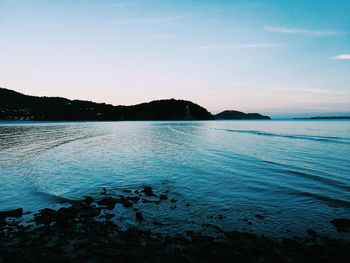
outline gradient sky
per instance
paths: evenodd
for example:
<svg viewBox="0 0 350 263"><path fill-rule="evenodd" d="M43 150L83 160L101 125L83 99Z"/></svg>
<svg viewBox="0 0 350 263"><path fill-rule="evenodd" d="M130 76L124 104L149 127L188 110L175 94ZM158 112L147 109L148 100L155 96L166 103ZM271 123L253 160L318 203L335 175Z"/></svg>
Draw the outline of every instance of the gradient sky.
<svg viewBox="0 0 350 263"><path fill-rule="evenodd" d="M163 98L174 98L191 100L205 107L213 113L228 109L275 114L321 112L350 112L350 0L309 0L305 1L285 0L232 0L228 1L182 0L62 0L58 1L40 0L0 0L0 86L33 95L60 96L72 99L82 99L121 105L128 105Z"/></svg>

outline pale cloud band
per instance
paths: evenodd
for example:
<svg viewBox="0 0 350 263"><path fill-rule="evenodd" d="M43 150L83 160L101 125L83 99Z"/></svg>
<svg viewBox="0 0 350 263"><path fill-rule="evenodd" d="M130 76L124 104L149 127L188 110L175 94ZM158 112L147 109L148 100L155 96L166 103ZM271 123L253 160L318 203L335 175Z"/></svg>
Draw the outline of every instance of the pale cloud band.
<svg viewBox="0 0 350 263"><path fill-rule="evenodd" d="M343 54L333 57L329 58L331 59L336 60L350 60L350 54Z"/></svg>
<svg viewBox="0 0 350 263"><path fill-rule="evenodd" d="M180 21L188 18L192 15L186 15L188 14L184 15L174 15L161 17L149 18L132 19L118 20L114 20L113 23L122 25L125 24L139 24L158 23L167 22Z"/></svg>
<svg viewBox="0 0 350 263"><path fill-rule="evenodd" d="M342 95L346 94L346 93L342 91L330 90L322 89L304 88L296 88L280 87L276 87L278 88L274 88L274 90L279 91L284 91L299 92L312 93L325 94Z"/></svg>
<svg viewBox="0 0 350 263"><path fill-rule="evenodd" d="M316 30L304 29L289 28L279 27L267 26L265 26L263 27L265 31L280 33L291 34L311 35L314 36L328 36L345 34L345 32L331 31Z"/></svg>
<svg viewBox="0 0 350 263"><path fill-rule="evenodd" d="M281 46L281 44L271 43L258 43L254 44L241 44L223 45L212 45L200 46L188 47L188 49L194 49L213 50L221 50L230 49L249 48L258 48L273 47L277 47Z"/></svg>

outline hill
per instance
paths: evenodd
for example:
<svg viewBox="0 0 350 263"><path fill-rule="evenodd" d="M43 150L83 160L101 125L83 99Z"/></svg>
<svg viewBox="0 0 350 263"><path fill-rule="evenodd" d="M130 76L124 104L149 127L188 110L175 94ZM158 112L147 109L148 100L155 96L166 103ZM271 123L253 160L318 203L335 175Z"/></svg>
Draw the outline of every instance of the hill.
<svg viewBox="0 0 350 263"><path fill-rule="evenodd" d="M92 121L96 120L101 121L138 120L210 120L214 118L206 109L190 101L170 99L164 100L158 100L131 106L115 106L103 103L97 103L89 101L75 100L71 100L59 97L38 97L25 95L12 90L0 88L0 120L22 120L45 121Z"/></svg>
<svg viewBox="0 0 350 263"><path fill-rule="evenodd" d="M227 110L215 115L214 114L214 118L220 120L244 120L263 119L267 120L272 119L268 116L264 116L258 113L244 113L239 111Z"/></svg>

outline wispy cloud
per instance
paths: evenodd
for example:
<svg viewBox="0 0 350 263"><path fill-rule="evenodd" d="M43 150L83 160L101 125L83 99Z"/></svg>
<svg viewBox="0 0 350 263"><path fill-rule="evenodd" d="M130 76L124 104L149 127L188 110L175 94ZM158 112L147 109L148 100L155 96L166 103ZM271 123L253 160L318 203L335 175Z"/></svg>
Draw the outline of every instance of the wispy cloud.
<svg viewBox="0 0 350 263"><path fill-rule="evenodd" d="M291 28L279 27L269 26L265 26L263 27L265 31L281 33L290 34L298 34L316 36L329 36L336 35L345 34L345 32L334 31L330 31L316 30Z"/></svg>
<svg viewBox="0 0 350 263"><path fill-rule="evenodd" d="M330 58L330 59L337 60L350 60L350 54L340 54L342 55L335 56Z"/></svg>
<svg viewBox="0 0 350 263"><path fill-rule="evenodd" d="M233 87L247 87L248 85L248 83L244 82L212 82L195 81L190 83L190 85L196 86L207 87L219 87L223 88L228 87L228 88Z"/></svg>
<svg viewBox="0 0 350 263"><path fill-rule="evenodd" d="M151 35L148 35L140 37L140 38L147 39L160 39L177 38L182 37L182 35L172 34L155 34Z"/></svg>
<svg viewBox="0 0 350 263"><path fill-rule="evenodd" d="M274 90L279 91L286 91L297 92L312 93L325 94L342 95L346 94L346 92L333 90L320 89L308 88L298 88L280 87L276 87L278 88L274 88Z"/></svg>
<svg viewBox="0 0 350 263"><path fill-rule="evenodd" d="M23 0L6 0L5 3L8 4L15 4L23 2Z"/></svg>
<svg viewBox="0 0 350 263"><path fill-rule="evenodd" d="M136 6L136 3L127 2L123 2L121 3L111 3L110 6L115 7L123 8L124 7Z"/></svg>
<svg viewBox="0 0 350 263"><path fill-rule="evenodd" d="M111 21L115 24L141 24L156 23L165 22L180 21L184 19L186 19L191 15L174 15L172 16L168 16L149 18L130 19L121 20L117 20Z"/></svg>
<svg viewBox="0 0 350 263"><path fill-rule="evenodd" d="M213 50L218 50L231 49L250 48L260 48L273 47L277 47L281 46L281 44L271 43L257 43L253 44L241 44L223 45L208 45L198 46L188 47L188 49L194 49Z"/></svg>

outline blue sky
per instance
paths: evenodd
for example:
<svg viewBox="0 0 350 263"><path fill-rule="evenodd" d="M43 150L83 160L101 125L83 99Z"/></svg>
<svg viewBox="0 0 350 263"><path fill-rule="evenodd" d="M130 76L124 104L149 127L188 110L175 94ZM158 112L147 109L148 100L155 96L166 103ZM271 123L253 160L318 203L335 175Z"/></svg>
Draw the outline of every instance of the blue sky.
<svg viewBox="0 0 350 263"><path fill-rule="evenodd" d="M156 99L169 98L187 99L200 104L214 113L227 109L233 109L252 112L256 111L270 114L350 112L350 0L329 1L325 0L291 1L275 0L188 1L148 0L78 0L74 1L22 0L0 0L0 86L34 95L61 96L109 103L117 105L124 104L128 105Z"/></svg>

